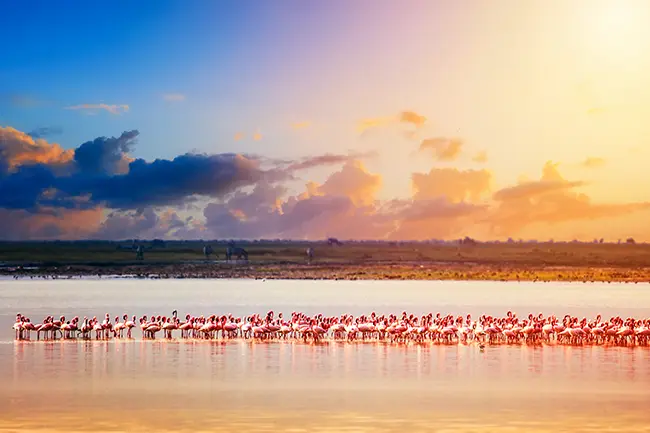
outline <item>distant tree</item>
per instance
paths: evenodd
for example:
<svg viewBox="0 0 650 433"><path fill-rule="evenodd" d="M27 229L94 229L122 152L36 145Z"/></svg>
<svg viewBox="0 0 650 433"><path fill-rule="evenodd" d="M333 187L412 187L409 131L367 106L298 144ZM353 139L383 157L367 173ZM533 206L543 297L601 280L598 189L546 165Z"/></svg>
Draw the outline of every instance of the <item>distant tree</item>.
<svg viewBox="0 0 650 433"><path fill-rule="evenodd" d="M165 248L166 246L166 244L164 240L160 239L154 239L151 244L152 247L158 247Z"/></svg>
<svg viewBox="0 0 650 433"><path fill-rule="evenodd" d="M477 241L471 238L466 236L465 238L459 240L459 243L462 245L476 245L477 243Z"/></svg>
<svg viewBox="0 0 650 433"><path fill-rule="evenodd" d="M633 244L637 243L635 241L632 237L628 238L626 240L627 245L628 244Z"/></svg>
<svg viewBox="0 0 650 433"><path fill-rule="evenodd" d="M599 241L600 244L603 244L604 242L604 238L601 238Z"/></svg>

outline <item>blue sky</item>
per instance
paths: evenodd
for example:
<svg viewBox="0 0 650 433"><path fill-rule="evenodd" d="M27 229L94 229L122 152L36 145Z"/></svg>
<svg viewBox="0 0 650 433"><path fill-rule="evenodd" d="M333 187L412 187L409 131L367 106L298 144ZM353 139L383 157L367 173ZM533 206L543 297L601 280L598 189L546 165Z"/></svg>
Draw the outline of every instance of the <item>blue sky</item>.
<svg viewBox="0 0 650 433"><path fill-rule="evenodd" d="M244 1L205 1L187 2L162 0L158 1L73 1L65 2L31 1L7 2L3 7L3 25L0 29L0 38L14 42L5 45L3 51L4 66L0 69L0 94L4 95L0 122L26 131L45 125L58 125L64 130L56 140L70 148L97 136L112 135L138 128L142 134L135 154L144 158L171 157L192 149L213 152L233 150L232 136L238 131L259 132L278 139L273 147L280 155L292 150L281 142L289 123L305 121L304 107L310 105L295 99L297 85L308 87L313 79L299 70L325 53L322 39L331 37L333 28L344 25L348 19L336 17L338 7L315 8L298 1L270 2ZM85 103L128 104L129 114L114 116L104 113L90 117L61 107ZM171 103L163 100L163 94L182 93L186 101ZM28 106L10 103L14 97L36 103Z"/></svg>
<svg viewBox="0 0 650 433"><path fill-rule="evenodd" d="M83 167L110 165L110 176L121 176L131 158L142 158L141 173L166 173L166 165L146 165L157 158L169 160L193 150L210 155L209 159L187 159L169 166L189 175L189 167L225 167L236 172L242 161L217 156L231 152L297 160L331 153L347 168L327 163L309 163L310 169L294 171L281 188L260 187L257 194L233 203L249 206L248 216L239 208L195 208L188 212L213 228L234 214L241 234L264 232L249 221L269 217L259 209L275 209L280 216L300 200L304 216L324 213L303 208L311 195L327 196L343 215L381 214L383 203L416 201L425 208L405 210L395 221L365 236L452 236L469 234L480 223L438 221L439 208L428 201L499 210L495 192L527 182L561 181L574 188L542 208L573 209L563 230L542 225L510 224L510 230L533 236L582 236L600 228L584 229L582 220L644 207L647 199L645 184L650 90L650 30L650 3L643 0L532 0L524 2L467 0L435 0L219 1L215 0L7 1L2 1L0 92L0 170L16 176L0 180L0 190L13 187L36 173L18 166L47 162L38 184L24 191L44 194L59 185L67 195L74 190L58 179L62 163L70 176L82 169L73 154L83 142L94 141L93 153L103 162ZM179 177L190 189L177 189L168 207L187 206L199 192L210 192L200 203L224 199L223 190L194 188L199 179ZM358 216L358 226L341 216L337 226L308 234L336 236L341 227L352 234L392 217L381 216L371 222ZM22 134L50 127L46 146L37 151ZM93 190L110 201L87 201L105 216L112 211L106 204L135 202ZM168 210L160 190L150 222ZM496 236L497 217L490 216L491 226L475 232L485 237ZM83 176L74 179L85 183L73 191L91 194L95 185ZM351 152L375 154L354 162L343 157ZM637 220L622 225L633 235L642 229ZM429 215L406 228L405 215ZM82 198L63 197L67 209ZM125 184L111 177L103 186ZM323 206L323 198L311 198L313 206ZM33 216L38 206L19 210ZM354 207L347 209L341 197L348 198ZM127 163L116 169L108 161ZM70 152L59 153L54 142ZM374 125L363 133L359 125ZM222 172L210 179L224 179ZM40 226L34 222L25 232ZM518 216L530 219L529 211Z"/></svg>

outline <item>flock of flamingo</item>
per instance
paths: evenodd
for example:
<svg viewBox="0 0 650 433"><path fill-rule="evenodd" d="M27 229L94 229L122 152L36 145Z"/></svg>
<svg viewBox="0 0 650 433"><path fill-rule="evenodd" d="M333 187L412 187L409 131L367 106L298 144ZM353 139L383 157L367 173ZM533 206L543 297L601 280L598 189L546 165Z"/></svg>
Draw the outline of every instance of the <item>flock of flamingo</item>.
<svg viewBox="0 0 650 433"><path fill-rule="evenodd" d="M154 339L162 331L163 338L172 339L174 332L180 331L181 339L245 339L276 340L297 339L305 342L338 341L430 342L444 344L461 344L478 343L482 348L486 344L530 344L551 343L569 345L599 344L623 346L639 345L647 346L650 341L650 319L623 318L616 316L604 321L600 314L592 320L565 315L562 319L555 316L531 315L521 318L511 312L502 317L483 315L474 320L471 315L462 316L431 314L419 316L403 312L399 314L379 315L374 312L356 317L348 314L330 317L319 314L311 316L293 311L288 319L270 310L264 317L256 314L236 318L232 314L203 316L186 315L184 321L179 320L176 309L169 317L157 315L137 317L117 316L112 320L107 312L102 322L97 317L67 320L63 315L58 320L49 315L40 323L36 323L19 313L13 326L17 340L30 340L32 331L36 333L36 340L67 340L79 338L105 340L113 338L133 338L133 329L139 327L144 339Z"/></svg>

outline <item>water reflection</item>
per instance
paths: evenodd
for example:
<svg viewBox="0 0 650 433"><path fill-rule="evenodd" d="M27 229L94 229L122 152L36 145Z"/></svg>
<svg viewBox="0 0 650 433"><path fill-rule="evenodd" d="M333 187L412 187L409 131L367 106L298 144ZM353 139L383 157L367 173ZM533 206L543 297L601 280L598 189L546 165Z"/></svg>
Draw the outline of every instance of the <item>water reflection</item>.
<svg viewBox="0 0 650 433"><path fill-rule="evenodd" d="M390 417L412 416L411 422L440 424L440 417L454 417L456 423L502 426L514 422L536 422L542 426L549 421L549 415L568 419L628 416L626 430L636 421L649 420L646 410L650 395L650 349L551 346L547 347L488 347L483 353L472 346L357 344L336 343L312 345L295 342L256 343L240 341L225 342L130 341L126 342L80 341L0 344L0 356L12 370L2 372L13 379L5 383L1 396L5 425L12 420L26 428L35 428L42 418L21 419L24 406L39 407L39 414L65 414L72 428L89 414L101 420L104 408L108 406L120 412L120 416L108 422L123 429L128 422L152 423L162 415L175 425L179 407L202 415L218 412L220 421L212 427L223 426L224 419L239 425L247 419L240 411L268 417L270 424L256 424L255 429L274 428L278 420L297 413L333 422L332 415L351 412L361 416L387 418L372 427L378 431L390 431ZM189 428L209 429L209 420L182 421ZM360 417L355 423L371 425ZM307 418L298 417L296 423L308 422Z"/></svg>
<svg viewBox="0 0 650 433"><path fill-rule="evenodd" d="M452 290L432 292L430 285L403 285L396 291L385 286L314 284L314 291L282 282L249 284L192 282L192 286L170 284L175 282L136 282L144 286L136 288L128 281L101 281L99 286L56 285L48 287L46 296L37 297L24 285L0 284L0 431L290 431L429 431L466 432L523 431L546 432L648 431L650 391L650 350L636 347L500 346L479 351L475 346L451 345L330 342L325 344L304 344L300 342L204 341L79 341L13 342L10 327L16 311L35 317L53 313L89 315L126 311L132 314L151 314L176 308L194 313L229 311L239 314L262 310L315 312L421 311L449 311L444 305L456 305L460 312L500 314L509 309L549 313L650 315L639 306L650 305L648 292L631 292L632 288L609 286L612 292L583 286L559 295L559 289L547 284L542 288L558 295L555 302L548 293L527 298L510 287L494 285L491 299L480 293L486 286L458 285ZM577 303L579 298L600 300L602 307ZM47 289L38 285L34 293Z"/></svg>

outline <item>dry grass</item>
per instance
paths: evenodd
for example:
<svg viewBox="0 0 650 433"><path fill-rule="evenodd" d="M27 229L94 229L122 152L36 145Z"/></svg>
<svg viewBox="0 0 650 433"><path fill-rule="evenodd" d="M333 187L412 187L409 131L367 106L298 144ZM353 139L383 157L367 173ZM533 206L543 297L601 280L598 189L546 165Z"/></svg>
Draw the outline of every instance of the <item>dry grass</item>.
<svg viewBox="0 0 650 433"><path fill-rule="evenodd" d="M519 243L451 245L412 243L396 244L369 244L351 243L336 247L314 242L315 259L312 265L305 264L305 243L252 243L244 246L249 252L250 263L246 265L219 264L205 261L202 252L203 242L168 242L165 247L155 247L145 252L145 261L136 263L134 251L116 249L118 244L109 242L35 243L0 243L0 261L12 264L37 264L43 267L38 272L65 274L96 273L109 274L139 273L169 276L232 278L380 279L530 280L537 281L650 281L650 245L638 244L542 243L535 244ZM222 257L226 246L212 243L215 250Z"/></svg>

